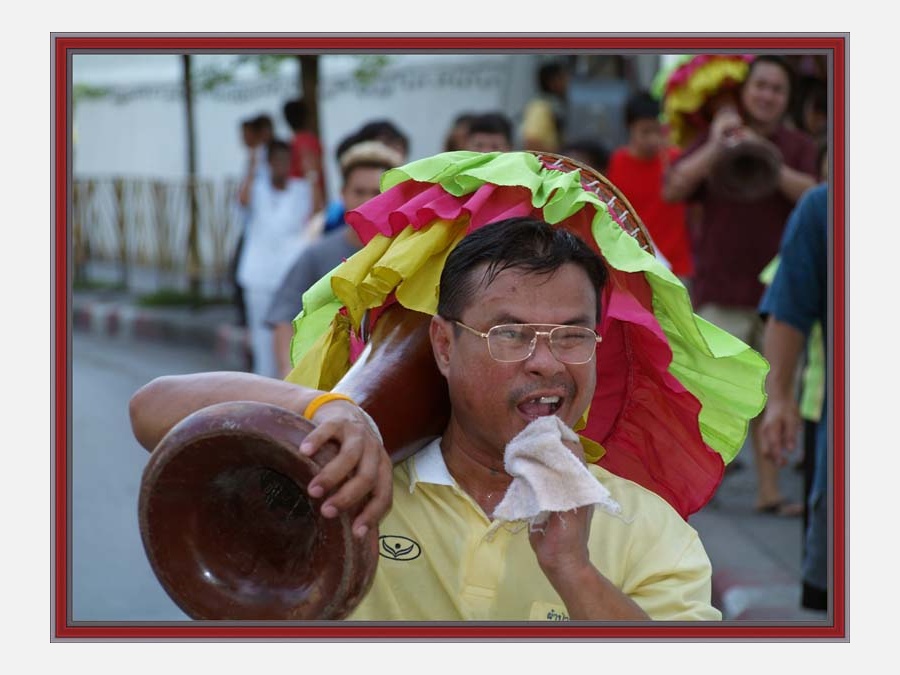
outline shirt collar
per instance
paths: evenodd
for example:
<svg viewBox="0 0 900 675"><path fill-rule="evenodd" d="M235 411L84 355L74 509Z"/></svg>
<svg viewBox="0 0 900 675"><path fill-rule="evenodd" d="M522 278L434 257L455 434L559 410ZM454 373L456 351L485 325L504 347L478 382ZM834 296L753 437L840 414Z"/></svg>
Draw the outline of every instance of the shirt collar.
<svg viewBox="0 0 900 675"><path fill-rule="evenodd" d="M441 439L439 436L410 458L411 472L409 490L412 494L418 482L440 485L455 486L456 483L449 471L444 460L440 445Z"/></svg>

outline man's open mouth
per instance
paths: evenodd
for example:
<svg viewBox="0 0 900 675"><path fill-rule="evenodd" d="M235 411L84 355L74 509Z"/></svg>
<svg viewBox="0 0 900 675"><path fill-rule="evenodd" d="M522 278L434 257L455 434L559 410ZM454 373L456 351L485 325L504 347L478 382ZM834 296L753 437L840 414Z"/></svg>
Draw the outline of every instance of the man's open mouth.
<svg viewBox="0 0 900 675"><path fill-rule="evenodd" d="M541 416L554 415L558 411L562 404L562 398L557 395L548 395L546 396L539 396L528 400L518 405L517 408L526 418L533 420Z"/></svg>

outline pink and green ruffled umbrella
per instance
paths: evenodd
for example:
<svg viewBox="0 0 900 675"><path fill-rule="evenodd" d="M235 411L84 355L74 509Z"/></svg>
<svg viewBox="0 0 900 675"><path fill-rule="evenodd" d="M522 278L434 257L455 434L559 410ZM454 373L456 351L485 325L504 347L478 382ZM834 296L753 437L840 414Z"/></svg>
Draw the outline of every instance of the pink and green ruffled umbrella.
<svg viewBox="0 0 900 675"><path fill-rule="evenodd" d="M703 507L715 492L726 466L742 448L749 421L763 409L766 361L744 343L694 314L686 288L633 234L639 222L624 199L604 199L595 188L599 176L586 166L572 171L572 162L526 152L494 153L451 152L416 161L383 175L381 194L346 216L365 246L303 295L303 310L295 320L290 380L330 390L360 354L362 327L392 302L432 316L436 311L439 276L449 252L468 233L490 223L515 216L534 216L576 233L606 260L610 273L597 330L604 338L596 353L597 389L589 409L579 428L588 459L657 493L685 517Z"/></svg>

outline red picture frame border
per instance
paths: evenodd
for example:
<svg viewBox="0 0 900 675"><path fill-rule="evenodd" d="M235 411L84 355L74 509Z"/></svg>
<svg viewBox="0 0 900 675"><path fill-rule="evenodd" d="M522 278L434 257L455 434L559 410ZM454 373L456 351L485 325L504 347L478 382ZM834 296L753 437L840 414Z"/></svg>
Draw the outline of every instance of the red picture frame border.
<svg viewBox="0 0 900 675"><path fill-rule="evenodd" d="M58 640L99 639L355 639L613 639L702 639L706 640L765 639L842 639L847 637L846 602L846 370L846 90L847 35L771 35L623 36L482 36L424 35L368 36L356 35L260 36L196 35L52 35L52 68L54 228L54 399L55 431L53 453L53 637ZM253 51L347 53L466 51L540 52L555 51L617 50L687 53L694 51L773 51L778 53L827 52L832 56L833 111L830 149L832 154L833 268L831 278L833 297L833 545L832 621L826 625L700 623L691 625L517 624L403 623L398 625L343 623L325 625L198 623L151 624L72 622L69 615L68 516L69 492L68 440L69 298L68 220L70 196L69 169L71 55L76 52L123 52L146 53L200 52L205 51Z"/></svg>

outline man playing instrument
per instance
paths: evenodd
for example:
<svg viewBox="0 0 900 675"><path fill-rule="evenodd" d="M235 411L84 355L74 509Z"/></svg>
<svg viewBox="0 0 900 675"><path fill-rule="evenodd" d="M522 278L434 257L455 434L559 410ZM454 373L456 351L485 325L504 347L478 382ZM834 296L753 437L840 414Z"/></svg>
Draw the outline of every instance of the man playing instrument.
<svg viewBox="0 0 900 675"><path fill-rule="evenodd" d="M451 404L450 420L441 437L394 468L366 414L349 401L327 399L310 417L318 426L306 439L300 451L312 455L330 438L338 443L341 451L309 484L310 497L324 496L321 513L329 518L367 499L352 528L356 537L368 537L381 520L380 560L372 588L349 619L394 620L717 620L721 615L711 604L710 563L696 533L661 496L594 465L585 468L621 508L617 516L589 505L550 514L540 527L514 526L491 516L514 480L503 461L508 444L537 419L555 415L568 430L575 426L591 401L597 384L595 365L600 294L608 274L602 261L587 245L568 232L531 218L515 218L485 226L467 235L450 254L441 275L438 311L430 323L430 338L436 365L447 382ZM150 450L173 425L195 410L225 400L254 400L275 404L301 414L323 393L284 382L241 373L211 373L160 378L141 389L131 401L131 412L136 438ZM583 463L579 443L565 440L566 447Z"/></svg>

